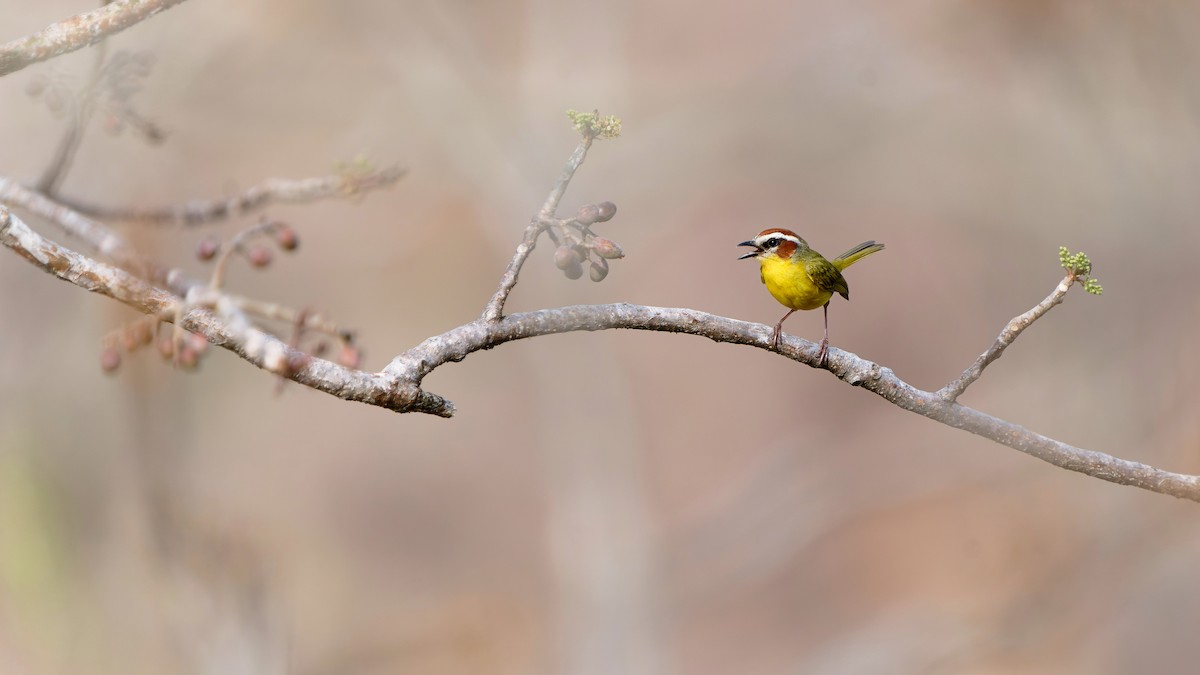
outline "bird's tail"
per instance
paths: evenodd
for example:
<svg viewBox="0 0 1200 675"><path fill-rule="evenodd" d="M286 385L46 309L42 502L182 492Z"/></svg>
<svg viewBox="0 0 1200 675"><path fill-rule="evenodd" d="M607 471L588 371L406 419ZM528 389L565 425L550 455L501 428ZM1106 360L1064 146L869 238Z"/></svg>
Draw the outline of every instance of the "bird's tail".
<svg viewBox="0 0 1200 675"><path fill-rule="evenodd" d="M866 241L850 249L844 253L838 256L831 261L838 270L843 270L863 258L869 255L884 249L884 244L873 241Z"/></svg>

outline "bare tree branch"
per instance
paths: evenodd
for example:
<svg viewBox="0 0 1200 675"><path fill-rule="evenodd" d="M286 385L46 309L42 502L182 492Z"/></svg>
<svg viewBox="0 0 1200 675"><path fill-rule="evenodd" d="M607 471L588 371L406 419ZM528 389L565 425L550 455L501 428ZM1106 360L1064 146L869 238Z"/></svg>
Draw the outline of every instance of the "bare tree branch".
<svg viewBox="0 0 1200 675"><path fill-rule="evenodd" d="M514 340L566 332L617 329L649 330L697 335L716 341L770 350L770 327L692 310L621 304L564 307L511 315L497 321L477 320L431 338L395 358L382 372L373 374L343 367L317 358L306 358L302 367L290 373L287 364L293 351L281 340L248 326L231 325L212 312L194 308L182 316L183 326L234 352L257 366L332 395L401 412L421 412L448 417L454 413L453 403L419 388L423 378L439 366ZM814 368L825 368L850 385L862 387L906 410L989 439L1064 468L1108 481L1200 502L1200 477L1175 473L1059 442L1017 425L944 399L939 393L923 391L901 380L889 369L833 347L824 366L819 365L816 344L786 335L777 353ZM89 259L43 239L0 206L0 242L48 272L91 291L103 293L150 315L165 316L175 309L178 298L120 270Z"/></svg>
<svg viewBox="0 0 1200 675"><path fill-rule="evenodd" d="M96 44L109 36L132 26L164 10L179 4L185 0L117 0L98 9L82 13L50 25L40 32L0 45L0 77L22 69L32 64Z"/></svg>
<svg viewBox="0 0 1200 675"><path fill-rule="evenodd" d="M79 213L35 191L26 188L11 178L0 176L0 203L27 209L63 228L66 233L83 241L88 247L124 267L131 268L144 268L146 264L132 249L124 238L106 226Z"/></svg>
<svg viewBox="0 0 1200 675"><path fill-rule="evenodd" d="M486 306L482 316L484 320L492 322L499 321L503 315L503 308L507 298L517 283L519 273L529 255L534 249L538 238L544 229L550 225L555 217L558 206L575 172L583 162L594 139L593 133L584 133L579 144L568 160L544 204L525 229L522 240L501 279L499 287Z"/></svg>
<svg viewBox="0 0 1200 675"><path fill-rule="evenodd" d="M40 192L49 197L54 197L75 157L93 110L96 91L101 82L107 57L106 41L102 38L96 45L92 70L87 84L71 103L68 124L54 156L37 185ZM112 3L107 0L101 3L102 7Z"/></svg>
<svg viewBox="0 0 1200 675"><path fill-rule="evenodd" d="M981 377L985 368L1001 356L1005 349L1028 327L1052 308L1062 302L1077 276L1070 272L1052 292L1041 302L1026 312L1010 320L991 346L969 367L963 372L961 376L938 391L937 394L942 400L953 403L973 383Z"/></svg>
<svg viewBox="0 0 1200 675"><path fill-rule="evenodd" d="M405 174L406 170L395 166L379 170L303 179L270 179L233 197L191 200L181 205L155 208L114 208L95 205L64 197L56 198L62 203L83 214L98 218L156 225L176 225L195 226L251 214L277 203L306 203L323 199L352 197L390 186Z"/></svg>
<svg viewBox="0 0 1200 675"><path fill-rule="evenodd" d="M187 311L181 314L182 328L202 335L213 344L229 349L260 368L346 400L358 401L400 412L424 412L446 416L453 413L453 405L437 396L420 391L414 384L349 368L295 351L279 339L253 327L220 296L210 299L203 296L205 289L197 284L186 302ZM139 311L171 322L184 300L121 269L96 261L41 237L5 207L0 206L0 243L54 276L83 288L115 299ZM222 318L219 313L228 314L232 319ZM215 305L212 310L203 308L207 304Z"/></svg>
<svg viewBox="0 0 1200 675"><path fill-rule="evenodd" d="M770 351L770 327L686 309L674 309L622 304L568 307L511 315L498 322L476 321L429 339L399 356L382 373L419 384L424 376L443 363L460 361L475 350L490 349L511 340L565 332L616 329L648 330L692 334L716 341L752 346ZM1200 477L1164 471L1147 465L1068 445L957 403L946 401L937 393L923 391L901 380L889 369L833 347L824 368L851 385L861 387L906 410L989 439L1066 469L1110 481L1200 502ZM785 335L779 354L815 368L822 368L817 358L818 345L799 338Z"/></svg>
<svg viewBox="0 0 1200 675"><path fill-rule="evenodd" d="M504 316L502 308L541 232L568 221L555 220L559 202L597 134L597 113L588 116L571 115L584 134L543 206L531 220L499 286L480 319L430 338L394 358L381 372L372 374L312 357L251 325L244 304L215 285L175 281L167 291L127 272L75 253L37 235L6 209L0 206L0 242L51 274L92 291L108 295L161 320L171 320L268 371L332 395L401 412L421 412L447 417L454 414L454 404L421 388L422 380L437 367L514 340L566 332L623 329L685 333L771 351L769 327L692 310L621 304L564 307ZM1151 466L1068 445L957 403L956 399L1030 325L1062 300L1078 277L1089 278L1084 290L1099 293L1085 255L1059 251L1068 275L1042 303L1010 321L992 346L959 378L937 392L922 391L897 377L891 370L833 347L824 363L817 359L817 344L787 335L777 353L811 367L827 369L844 382L869 390L901 408L1003 444L1057 466L1109 481L1200 502L1200 477L1164 471ZM0 177L0 202L23 206L50 219L119 263L138 262L124 241L106 227L13 182ZM144 219L166 222L191 222L253 209L272 199L305 199L329 195L339 184L318 178L303 187L270 183L233 201L159 212ZM248 308L255 313L299 319L305 315L258 304ZM607 118L613 136L619 133L619 119Z"/></svg>

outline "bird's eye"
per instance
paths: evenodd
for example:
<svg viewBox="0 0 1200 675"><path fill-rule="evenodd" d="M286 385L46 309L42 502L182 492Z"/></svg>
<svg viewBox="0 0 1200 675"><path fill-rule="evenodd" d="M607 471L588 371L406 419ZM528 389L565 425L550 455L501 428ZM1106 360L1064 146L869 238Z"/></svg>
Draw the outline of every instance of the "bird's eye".
<svg viewBox="0 0 1200 675"><path fill-rule="evenodd" d="M765 242L764 243L765 248L774 248L779 245L780 239L776 237L772 237Z"/></svg>

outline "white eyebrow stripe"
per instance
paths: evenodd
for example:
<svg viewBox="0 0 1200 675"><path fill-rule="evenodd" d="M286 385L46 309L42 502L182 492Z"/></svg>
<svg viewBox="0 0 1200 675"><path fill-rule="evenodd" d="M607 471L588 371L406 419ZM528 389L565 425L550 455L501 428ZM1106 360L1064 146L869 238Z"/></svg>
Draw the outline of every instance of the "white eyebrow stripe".
<svg viewBox="0 0 1200 675"><path fill-rule="evenodd" d="M799 246L800 240L798 237L779 233L772 233L761 235L754 240L755 245L761 248L767 240L774 238L790 241Z"/></svg>

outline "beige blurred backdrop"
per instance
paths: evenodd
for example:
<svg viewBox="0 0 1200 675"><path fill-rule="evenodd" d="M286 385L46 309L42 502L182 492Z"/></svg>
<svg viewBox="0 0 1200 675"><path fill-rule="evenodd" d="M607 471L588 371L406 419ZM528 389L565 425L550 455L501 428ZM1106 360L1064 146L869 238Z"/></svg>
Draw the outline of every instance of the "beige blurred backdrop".
<svg viewBox="0 0 1200 675"><path fill-rule="evenodd" d="M631 673L1192 673L1200 608L1200 507L1073 474L894 408L875 396L764 352L682 336L625 332L581 333L512 343L439 370L425 382L459 406L454 420L390 413L291 386L275 397L276 380L225 352L209 355L196 375L177 374L150 353L131 356L113 377L99 371L100 341L135 313L51 278L11 253L0 257L0 673ZM847 272L854 301L831 304L832 344L888 366L918 387L939 388L982 352L1006 321L1041 300L1058 282L1057 246L1088 251L1106 291L1100 299L1075 291L994 364L962 401L1064 441L1179 471L1198 472L1196 244L1200 241L1200 6L1187 2L914 0L686 2L192 0L112 39L110 50L150 51L157 61L136 106L168 131L161 147L92 129L62 190L103 204L149 206L233 193L270 177L318 176L359 155L411 171L396 187L358 200L269 209L300 232L302 249L260 272L237 266L229 282L240 293L321 310L358 331L372 371L409 345L478 316L519 238L577 141L563 111L595 108L624 118L624 136L596 144L562 206L612 199L620 213L597 230L627 251L602 284L563 279L546 245L537 249L508 305L511 311L614 300L685 307L771 324L783 313L734 245L770 225L793 228L830 256L868 238L888 248ZM0 79L0 173L33 182L48 162L65 124L24 92L39 75L82 81L94 55L88 50ZM122 226L149 253L203 275L191 253L203 235L236 233L248 220L180 231ZM96 3L0 1L4 41L26 34ZM820 312L792 316L787 332L819 339Z"/></svg>

